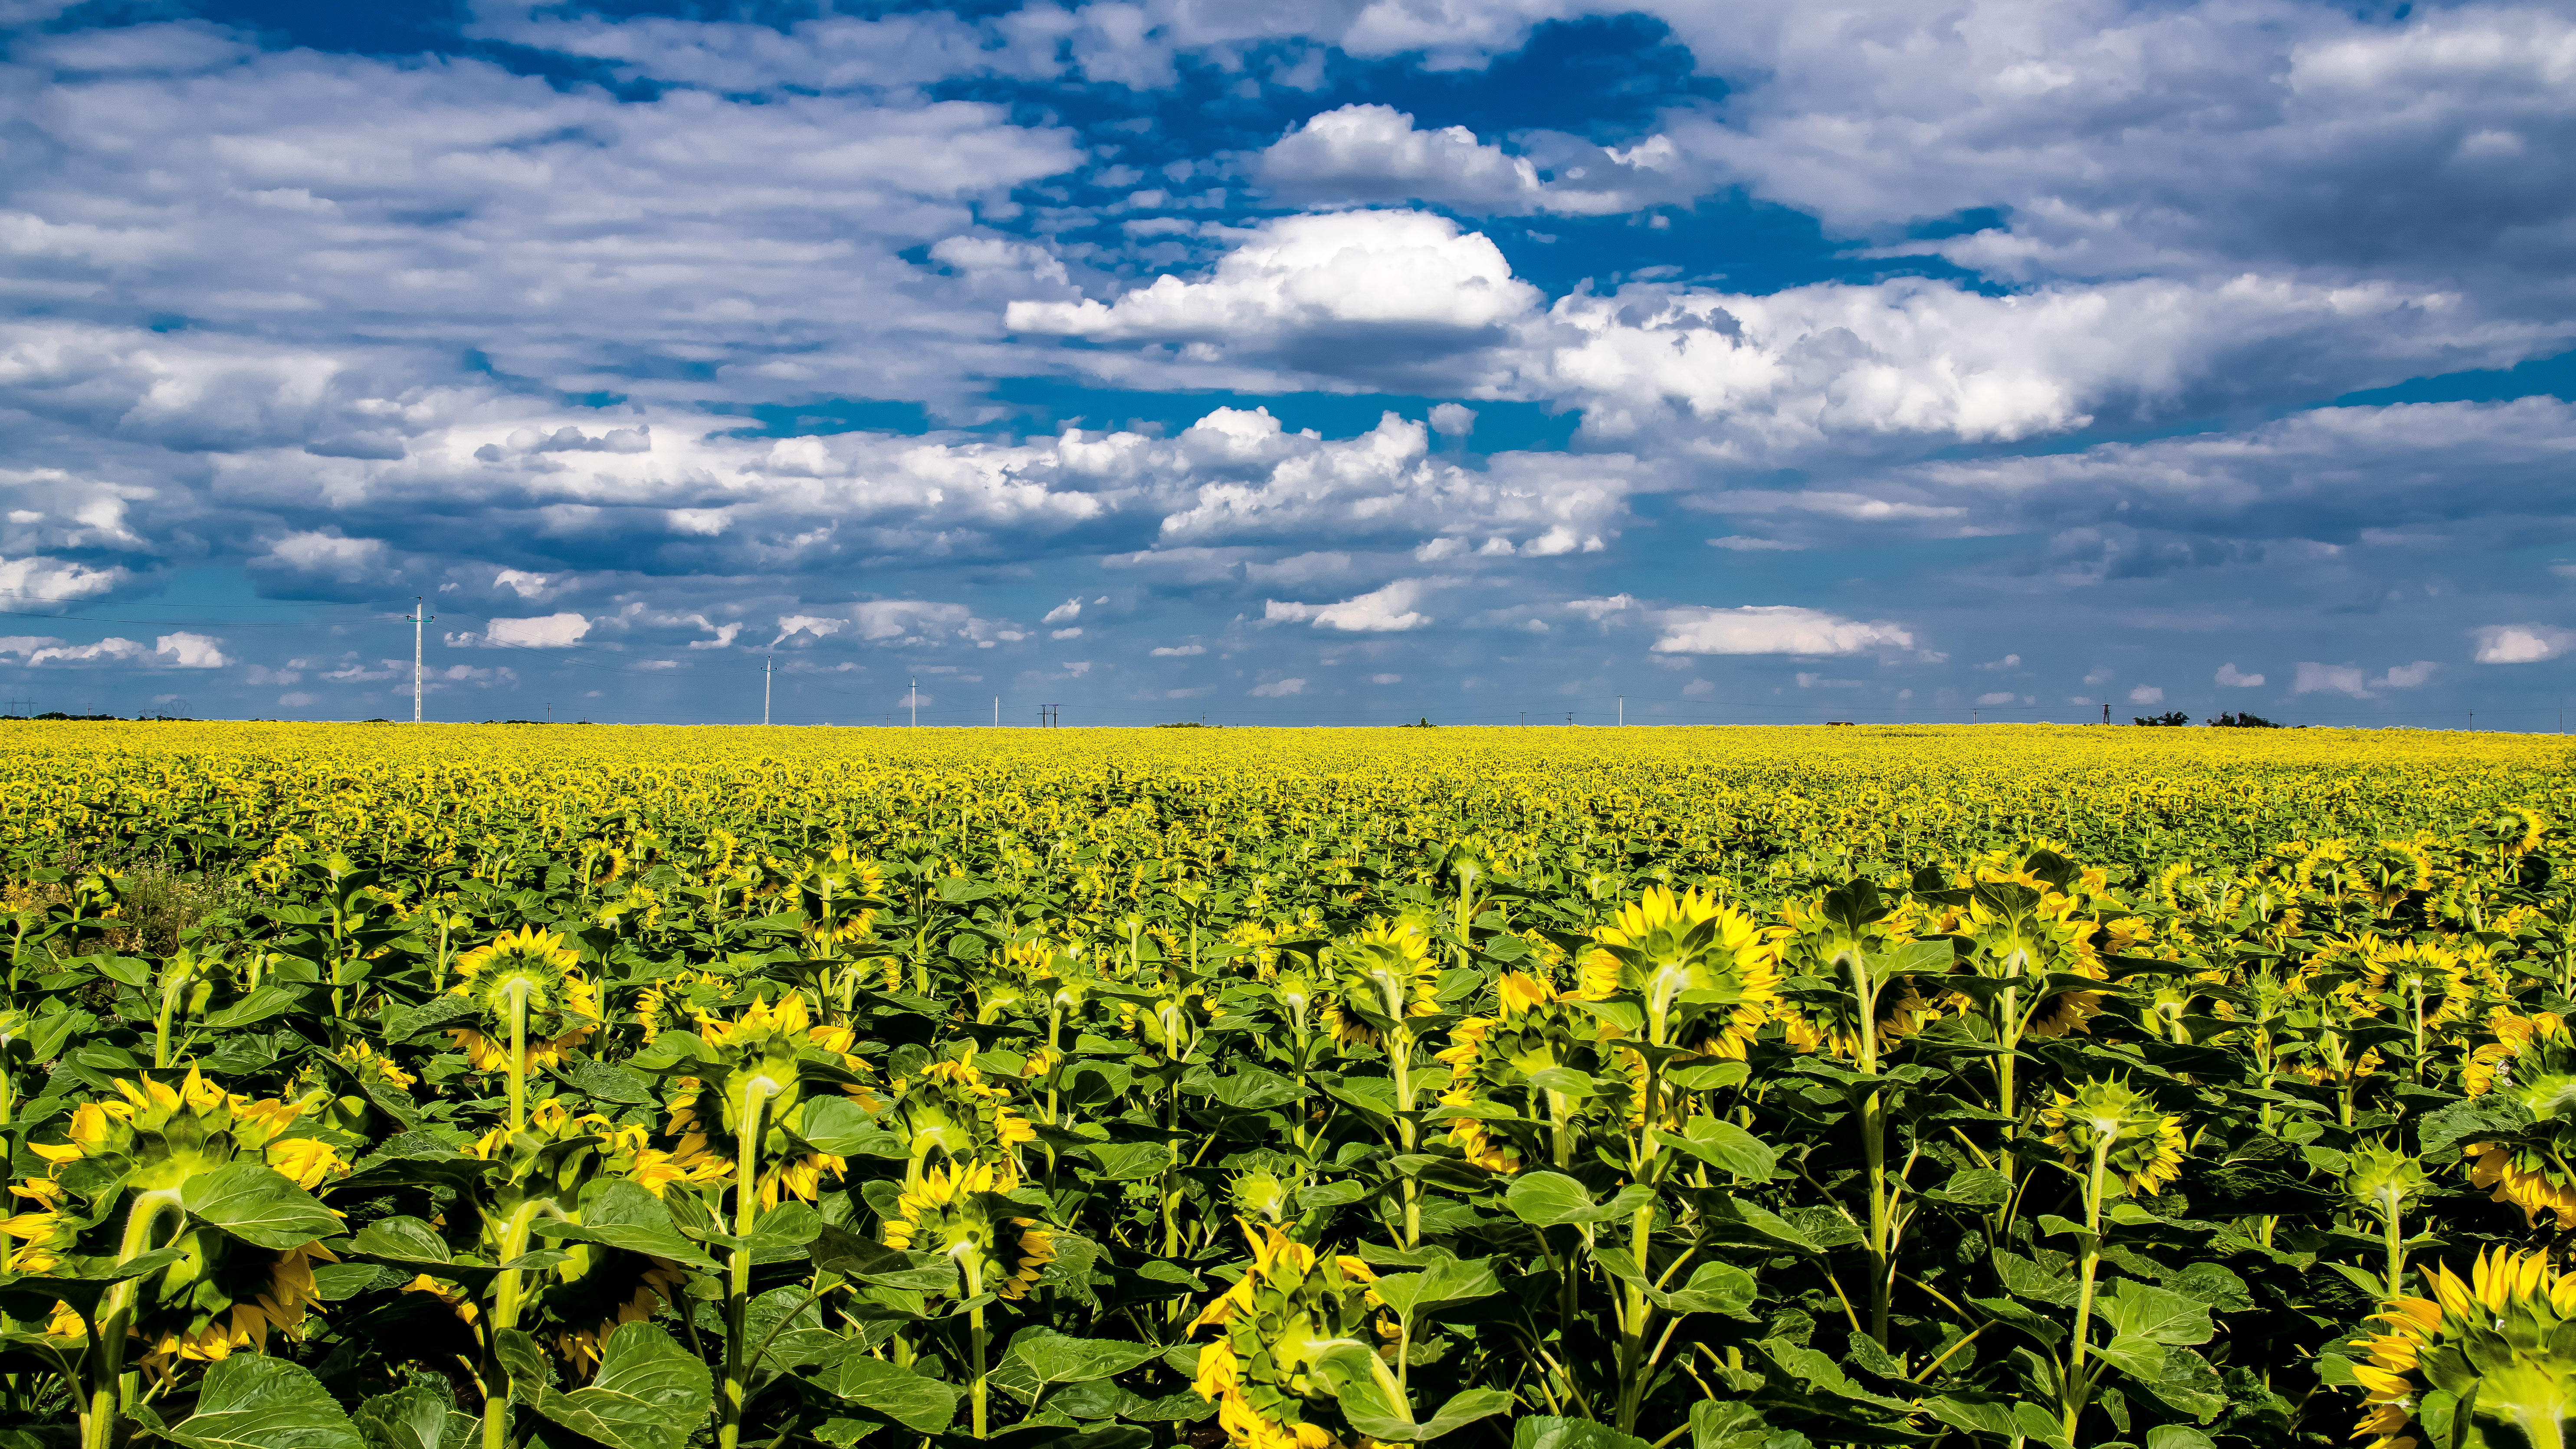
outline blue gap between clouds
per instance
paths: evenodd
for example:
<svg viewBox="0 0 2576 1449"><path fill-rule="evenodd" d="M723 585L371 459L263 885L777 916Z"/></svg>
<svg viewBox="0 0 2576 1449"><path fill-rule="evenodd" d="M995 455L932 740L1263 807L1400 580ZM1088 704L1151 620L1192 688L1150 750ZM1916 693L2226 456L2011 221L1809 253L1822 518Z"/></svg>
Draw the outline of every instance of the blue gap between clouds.
<svg viewBox="0 0 2576 1449"><path fill-rule="evenodd" d="M1409 395L1300 393L1248 394L1225 391L1162 393L1089 387L1050 378L1014 378L997 381L987 396L1011 410L1004 418L953 431L1014 437L1054 435L1067 426L1177 434L1218 408L1267 409L1290 433L1310 428L1329 440L1347 439L1373 430L1386 412L1427 423L1431 408L1448 399ZM726 431L725 436L745 438L809 436L872 430L913 436L941 430L920 402L838 397L799 404L700 403L709 414L753 419L753 425ZM1538 403L1459 400L1478 414L1470 439L1434 441L1449 446L1463 442L1479 454L1509 451L1562 451L1568 446L1581 418L1577 411L1552 412Z"/></svg>

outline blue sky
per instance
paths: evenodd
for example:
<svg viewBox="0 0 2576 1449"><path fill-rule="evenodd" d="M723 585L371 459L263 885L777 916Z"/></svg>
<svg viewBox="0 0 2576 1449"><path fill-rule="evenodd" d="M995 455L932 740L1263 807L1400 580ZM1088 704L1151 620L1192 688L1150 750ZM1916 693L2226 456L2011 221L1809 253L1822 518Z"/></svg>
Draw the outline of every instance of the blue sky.
<svg viewBox="0 0 2576 1449"><path fill-rule="evenodd" d="M2300 722L2548 730L2576 667L2569 498L2576 420L2576 27L2562 7L1830 0L1596 6L1568 0L770 6L0 1L0 308L0 698L7 708L326 719L407 715L413 596L426 597L430 717L753 722L771 662L778 720L1031 723L1050 704L1067 724L1564 723L2115 718L2242 709Z"/></svg>

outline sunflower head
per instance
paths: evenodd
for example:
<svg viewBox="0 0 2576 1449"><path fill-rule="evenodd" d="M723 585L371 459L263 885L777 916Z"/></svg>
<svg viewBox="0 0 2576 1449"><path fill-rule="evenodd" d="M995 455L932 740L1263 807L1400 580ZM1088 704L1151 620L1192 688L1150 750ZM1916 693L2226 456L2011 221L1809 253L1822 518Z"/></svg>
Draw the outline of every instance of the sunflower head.
<svg viewBox="0 0 2576 1449"><path fill-rule="evenodd" d="M456 959L457 983L449 993L475 1002L480 1027L450 1029L449 1036L477 1071L509 1070L513 1010L523 1008L525 1059L519 1065L521 1072L532 1072L560 1062L566 1052L588 1040L599 1013L595 989L577 969L579 958L560 934L529 927L505 935Z"/></svg>
<svg viewBox="0 0 2576 1449"><path fill-rule="evenodd" d="M1202 1397L1219 1405L1221 1426L1238 1449L1321 1449L1347 1442L1339 1420L1336 1385L1325 1360L1352 1351L1383 1354L1392 1328L1370 1286L1375 1276L1359 1259L1322 1253L1273 1226L1247 1228L1253 1251L1253 1263L1231 1290L1212 1301L1190 1326L1189 1333L1214 1326L1218 1336L1201 1350L1193 1387Z"/></svg>
<svg viewBox="0 0 2576 1449"><path fill-rule="evenodd" d="M1017 1173L1008 1162L969 1161L927 1170L899 1199L895 1214L884 1221L883 1240L889 1247L912 1252L945 1254L958 1264L969 1292L991 1291L1006 1301L1022 1298L1054 1257L1053 1235L1034 1219L1019 1213L1020 1205L1007 1195L1018 1187Z"/></svg>
<svg viewBox="0 0 2576 1449"><path fill-rule="evenodd" d="M1391 1023L1410 1015L1428 1014L1435 1009L1439 969L1428 934L1413 920L1372 918L1359 932L1337 939L1330 949L1339 991L1346 1005Z"/></svg>
<svg viewBox="0 0 2576 1449"><path fill-rule="evenodd" d="M2384 1215L2398 1213L2430 1184L2429 1176L2414 1156L2380 1142L2357 1147L2350 1155L2343 1183L2345 1192L2355 1202Z"/></svg>
<svg viewBox="0 0 2576 1449"><path fill-rule="evenodd" d="M2153 1196L2179 1176L2184 1153L2181 1117L2164 1115L2151 1100L2119 1078L2107 1081L2090 1080L2061 1095L2041 1115L2040 1124L2048 1130L2045 1142L2058 1149L2068 1169L2087 1176L2097 1150L2102 1153L2110 1190Z"/></svg>
<svg viewBox="0 0 2576 1449"><path fill-rule="evenodd" d="M905 1140L911 1160L925 1162L935 1154L952 1159L1000 1158L1037 1138L1034 1129L1012 1104L1010 1088L988 1081L969 1057L950 1057L931 1062L912 1079L898 1079L889 1086L895 1097L883 1121Z"/></svg>
<svg viewBox="0 0 2576 1449"><path fill-rule="evenodd" d="M1693 888L1678 894L1659 884L1623 906L1593 934L1596 945L1582 968L1582 983L1588 996L1632 993L1642 1000L1651 1033L1660 1044L1672 1031L1704 1016L1714 1019L1719 1054L1739 1055L1766 1018L1780 986L1777 944L1751 917Z"/></svg>
<svg viewBox="0 0 2576 1449"><path fill-rule="evenodd" d="M2432 1297L2395 1297L2376 1318L2385 1331L2361 1344L2369 1356L2352 1371L2365 1396L2363 1416L2354 1435L2372 1449L2410 1449L2417 1444L2443 1442L2479 1447L2563 1443L2563 1424L2576 1417L2576 1278L2554 1272L2544 1251L2523 1254L2497 1249L2481 1255L2466 1280L2444 1266L2431 1274Z"/></svg>
<svg viewBox="0 0 2576 1449"><path fill-rule="evenodd" d="M192 1068L177 1085L148 1077L115 1080L115 1097L83 1104L72 1113L63 1144L28 1143L29 1150L49 1163L54 1177L85 1159L116 1175L124 1187L145 1191L168 1189L250 1153L309 1187L347 1167L327 1144L311 1138L284 1136L317 1096L292 1103L227 1093Z"/></svg>

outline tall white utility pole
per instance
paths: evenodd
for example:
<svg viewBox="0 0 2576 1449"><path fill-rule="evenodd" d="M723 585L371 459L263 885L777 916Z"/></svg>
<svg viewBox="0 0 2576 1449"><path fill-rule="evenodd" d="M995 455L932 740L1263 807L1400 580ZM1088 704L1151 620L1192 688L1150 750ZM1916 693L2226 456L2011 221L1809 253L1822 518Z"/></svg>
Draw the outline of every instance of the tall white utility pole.
<svg viewBox="0 0 2576 1449"><path fill-rule="evenodd" d="M993 698L994 708L993 727L999 728L999 696Z"/></svg>
<svg viewBox="0 0 2576 1449"><path fill-rule="evenodd" d="M425 596L416 596L416 609L409 618L415 625L415 652L413 678L414 724L423 722L423 626L429 617L425 608Z"/></svg>
<svg viewBox="0 0 2576 1449"><path fill-rule="evenodd" d="M766 728L771 722L771 686L774 669L774 655L765 657L763 671L764 677L763 724Z"/></svg>
<svg viewBox="0 0 2576 1449"><path fill-rule="evenodd" d="M908 679L908 696L910 708L910 727L917 727L918 721L918 708L917 675Z"/></svg>
<svg viewBox="0 0 2576 1449"><path fill-rule="evenodd" d="M1617 721L1619 726L1624 727L1624 694L1618 697L1618 712Z"/></svg>

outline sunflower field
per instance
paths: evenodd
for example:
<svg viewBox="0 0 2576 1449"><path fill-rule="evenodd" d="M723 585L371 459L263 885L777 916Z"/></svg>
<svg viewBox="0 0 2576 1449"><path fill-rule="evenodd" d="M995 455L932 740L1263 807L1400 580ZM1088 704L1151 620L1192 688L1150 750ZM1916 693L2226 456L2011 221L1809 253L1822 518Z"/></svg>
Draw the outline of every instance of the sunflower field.
<svg viewBox="0 0 2576 1449"><path fill-rule="evenodd" d="M1866 1445L2559 1449L2576 1435L2576 814L2568 747L2553 737L2055 728L1088 732L167 724L0 724L0 874L11 950L0 1008L0 1116L14 1204L0 1266L0 1447L244 1449L969 1449L1216 1449L1798 1449Z"/></svg>

